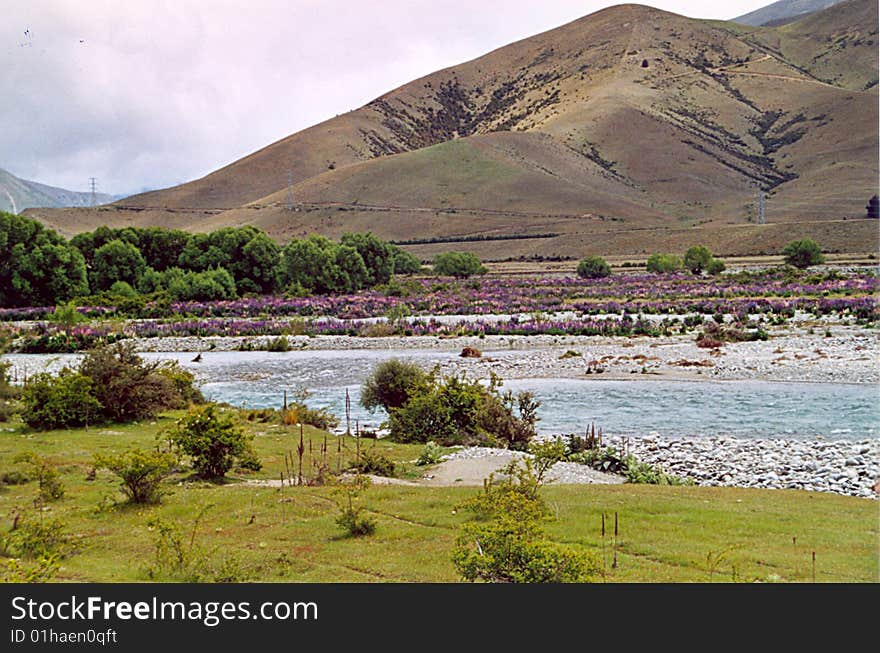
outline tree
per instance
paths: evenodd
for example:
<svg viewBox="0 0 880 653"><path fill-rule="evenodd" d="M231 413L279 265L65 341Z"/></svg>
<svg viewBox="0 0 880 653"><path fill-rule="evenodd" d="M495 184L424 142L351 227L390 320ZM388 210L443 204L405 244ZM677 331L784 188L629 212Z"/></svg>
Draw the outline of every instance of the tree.
<svg viewBox="0 0 880 653"><path fill-rule="evenodd" d="M422 266L419 259L409 252L401 248L394 246L394 273L407 275L412 274L418 274L421 270Z"/></svg>
<svg viewBox="0 0 880 653"><path fill-rule="evenodd" d="M223 411L215 404L208 404L202 407L193 408L167 432L170 441L174 447L191 458L193 468L200 477L211 480L222 479L238 459L254 457L250 444L251 438L236 424L232 415Z"/></svg>
<svg viewBox="0 0 880 653"><path fill-rule="evenodd" d="M89 292L85 261L81 253L53 231L45 229L41 224L27 217L0 212L0 306L42 306L58 304Z"/></svg>
<svg viewBox="0 0 880 653"><path fill-rule="evenodd" d="M709 275L716 276L722 273L726 268L725 263L719 259L713 258L709 263L706 270Z"/></svg>
<svg viewBox="0 0 880 653"><path fill-rule="evenodd" d="M880 199L876 193L870 198L866 207L866 214L867 218L872 219L876 219L880 218Z"/></svg>
<svg viewBox="0 0 880 653"><path fill-rule="evenodd" d="M468 252L446 252L437 255L434 260L433 267L434 273L439 276L453 276L459 278L465 278L479 274L485 274L487 270L481 263L480 259L473 254Z"/></svg>
<svg viewBox="0 0 880 653"><path fill-rule="evenodd" d="M368 285L369 272L360 253L353 247L346 245L342 245L334 247L334 267L329 291L339 293L350 293L361 289Z"/></svg>
<svg viewBox="0 0 880 653"><path fill-rule="evenodd" d="M818 265L823 263L825 259L818 244L812 240L807 238L800 240L792 241L783 249L783 253L786 263L800 269L804 269L813 265Z"/></svg>
<svg viewBox="0 0 880 653"><path fill-rule="evenodd" d="M102 246L95 251L90 278L92 290L98 292L108 290L116 281L123 281L135 287L146 268L146 263L141 253L137 247L129 242L119 239L114 239Z"/></svg>
<svg viewBox="0 0 880 653"><path fill-rule="evenodd" d="M371 411L380 406L387 411L403 406L410 398L427 390L431 384L431 376L425 372L416 364L395 359L391 359L378 364L374 370L364 382L361 392L360 401L361 405Z"/></svg>
<svg viewBox="0 0 880 653"><path fill-rule="evenodd" d="M701 274L703 270L707 269L713 258L711 251L702 245L698 245L688 249L684 258L684 267L694 274Z"/></svg>
<svg viewBox="0 0 880 653"><path fill-rule="evenodd" d="M683 268L683 262L681 258L677 256L669 254L654 254L649 257L646 267L648 272L657 273L667 273L679 271Z"/></svg>
<svg viewBox="0 0 880 653"><path fill-rule="evenodd" d="M361 257L366 269L365 287L387 283L390 279L395 270L395 252L393 246L368 232L369 233L344 233L341 239L341 245L353 247Z"/></svg>
<svg viewBox="0 0 880 653"><path fill-rule="evenodd" d="M577 268L577 275L582 278L587 278L591 279L608 277L611 273L611 268L604 258L597 256L588 256L581 260Z"/></svg>
<svg viewBox="0 0 880 653"><path fill-rule="evenodd" d="M280 260L280 247L264 233L260 232L249 241L242 249L242 258L241 267L243 275L241 280L236 280L236 285L240 292L253 292L265 294L271 294L276 290L278 268Z"/></svg>
<svg viewBox="0 0 880 653"><path fill-rule="evenodd" d="M173 299L180 301L210 301L234 299L237 295L236 285L232 275L224 268L215 268L200 272L184 272L178 268L171 268L165 272L160 286L164 286Z"/></svg>
<svg viewBox="0 0 880 653"><path fill-rule="evenodd" d="M282 254L280 270L281 284L285 286L298 286L310 292L326 293L331 285L330 273L334 263L333 246L332 242L321 236L313 235L303 240L292 240L282 250Z"/></svg>

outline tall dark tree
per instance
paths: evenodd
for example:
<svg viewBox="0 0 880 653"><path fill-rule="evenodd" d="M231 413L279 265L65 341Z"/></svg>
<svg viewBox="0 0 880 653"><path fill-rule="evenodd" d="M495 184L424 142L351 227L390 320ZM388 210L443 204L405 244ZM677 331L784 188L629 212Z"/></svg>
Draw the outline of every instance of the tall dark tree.
<svg viewBox="0 0 880 653"><path fill-rule="evenodd" d="M341 245L353 247L360 255L366 267L367 272L366 285L370 286L387 283L394 271L395 247L370 233L345 233L341 239Z"/></svg>
<svg viewBox="0 0 880 653"><path fill-rule="evenodd" d="M866 207L867 214L867 218L872 219L880 219L880 200L876 194L872 197L871 197Z"/></svg>
<svg viewBox="0 0 880 653"><path fill-rule="evenodd" d="M0 306L53 305L64 302L78 295L87 294L89 290L84 259L81 253L53 231L45 229L41 224L27 217L0 212Z"/></svg>
<svg viewBox="0 0 880 653"><path fill-rule="evenodd" d="M95 251L90 274L90 280L93 291L97 292L108 290L115 282L124 281L133 287L137 285L147 266L139 249L130 242L115 238Z"/></svg>

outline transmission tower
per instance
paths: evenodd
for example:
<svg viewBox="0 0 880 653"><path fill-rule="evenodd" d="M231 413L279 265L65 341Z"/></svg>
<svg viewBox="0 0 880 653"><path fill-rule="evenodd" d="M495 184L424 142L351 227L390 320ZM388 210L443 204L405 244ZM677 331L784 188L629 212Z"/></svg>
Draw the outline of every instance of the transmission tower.
<svg viewBox="0 0 880 653"><path fill-rule="evenodd" d="M765 205L765 194L763 188L759 187L758 190L758 224L766 224Z"/></svg>
<svg viewBox="0 0 880 653"><path fill-rule="evenodd" d="M286 208L288 211L292 211L294 207L293 184L293 175L291 169L288 172L288 189L286 203Z"/></svg>
<svg viewBox="0 0 880 653"><path fill-rule="evenodd" d="M96 177L90 177L90 206L92 207L96 206L96 191L97 187L96 182Z"/></svg>

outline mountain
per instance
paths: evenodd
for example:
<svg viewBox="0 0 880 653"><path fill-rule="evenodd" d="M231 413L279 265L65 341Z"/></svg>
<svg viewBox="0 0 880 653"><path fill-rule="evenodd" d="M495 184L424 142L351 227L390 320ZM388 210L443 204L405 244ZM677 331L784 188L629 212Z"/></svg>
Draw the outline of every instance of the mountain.
<svg viewBox="0 0 880 653"><path fill-rule="evenodd" d="M822 10L837 4L844 0L781 0L731 20L735 22L752 26L777 26L800 19L807 14Z"/></svg>
<svg viewBox="0 0 880 653"><path fill-rule="evenodd" d="M103 224L158 224L202 231L226 225L255 224L282 241L316 231L330 236L367 229L395 241L522 237L462 245L494 258L533 254L578 256L584 253L639 253L703 242L728 254L773 251L793 237L813 236L828 247L860 251L874 241L876 226L861 219L867 199L878 190L877 5L873 0L850 0L780 28L757 28L728 22L695 20L636 4L612 7L397 88L361 108L292 135L199 179L176 187L130 197L100 210L32 211L37 218L71 231ZM767 225L755 225L758 187L766 192ZM421 244L410 249L427 256L438 247Z"/></svg>
<svg viewBox="0 0 880 653"><path fill-rule="evenodd" d="M14 213L18 213L29 207L86 207L92 204L92 193L72 191L18 178L5 170L0 169L0 210ZM105 204L121 198L96 192L94 200L96 204Z"/></svg>

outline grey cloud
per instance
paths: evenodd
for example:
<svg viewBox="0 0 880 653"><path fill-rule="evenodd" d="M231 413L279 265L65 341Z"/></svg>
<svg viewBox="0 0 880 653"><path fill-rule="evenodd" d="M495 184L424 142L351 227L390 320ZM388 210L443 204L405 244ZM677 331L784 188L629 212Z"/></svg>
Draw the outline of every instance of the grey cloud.
<svg viewBox="0 0 880 653"><path fill-rule="evenodd" d="M0 166L22 177L75 190L86 190L89 177L97 177L101 191L115 193L167 186L196 178L289 134L359 106L403 83L577 18L613 3L596 0L547 0L539 4L515 0L468 1L388 0L380 2L326 1L145 1L5 0L0 33ZM688 15L731 17L764 5L761 0L733 2L707 9L705 2L657 1L656 6Z"/></svg>

